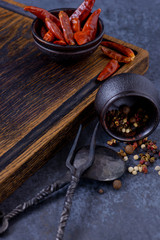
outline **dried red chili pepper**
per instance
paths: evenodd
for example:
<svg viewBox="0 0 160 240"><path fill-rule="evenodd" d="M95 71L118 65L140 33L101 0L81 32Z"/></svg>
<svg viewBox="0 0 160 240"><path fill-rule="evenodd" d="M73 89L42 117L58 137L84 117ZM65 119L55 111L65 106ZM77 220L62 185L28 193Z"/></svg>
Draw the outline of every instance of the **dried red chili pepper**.
<svg viewBox="0 0 160 240"><path fill-rule="evenodd" d="M97 32L97 25L99 16L101 12L101 9L98 9L92 13L86 22L82 30L84 32L90 31L90 35L89 37L91 42L95 37Z"/></svg>
<svg viewBox="0 0 160 240"><path fill-rule="evenodd" d="M65 41L63 35L63 34L60 29L56 24L57 23L55 23L51 20L49 18L45 18L45 22L46 26L48 29L49 30L54 34L57 39Z"/></svg>
<svg viewBox="0 0 160 240"><path fill-rule="evenodd" d="M78 17L76 17L72 19L72 28L73 32L79 32L81 30L80 21Z"/></svg>
<svg viewBox="0 0 160 240"><path fill-rule="evenodd" d="M42 26L40 32L41 37L43 38L47 32L44 26Z"/></svg>
<svg viewBox="0 0 160 240"><path fill-rule="evenodd" d="M50 31L52 30L50 30L47 32L46 33L43 38L43 40L47 41L48 42L53 42L53 41L55 38L54 34Z"/></svg>
<svg viewBox="0 0 160 240"><path fill-rule="evenodd" d="M98 76L97 79L98 81L102 81L109 77L110 76L115 72L117 71L117 70L120 66L118 63L118 61L114 59L113 60L112 58L106 66L101 72Z"/></svg>
<svg viewBox="0 0 160 240"><path fill-rule="evenodd" d="M60 27L60 23L59 19L55 16L51 14L51 13L44 9L32 6L27 6L23 9L26 11L28 11L36 16L43 21L45 21L45 18L49 18L50 19L54 22Z"/></svg>
<svg viewBox="0 0 160 240"><path fill-rule="evenodd" d="M64 11L60 11L59 13L59 17L61 25L63 32L64 37L66 42L70 45L75 45L75 42L73 37L73 33L70 22L68 15Z"/></svg>
<svg viewBox="0 0 160 240"><path fill-rule="evenodd" d="M71 22L73 20L71 19L78 18L79 18L80 22L81 22L87 18L91 11L94 5L95 1L96 0L85 0L74 12L70 17Z"/></svg>
<svg viewBox="0 0 160 240"><path fill-rule="evenodd" d="M102 50L105 55L109 57L118 61L119 62L121 62L128 63L132 61L131 57L127 57L120 54L115 51L105 47L101 47Z"/></svg>
<svg viewBox="0 0 160 240"><path fill-rule="evenodd" d="M67 45L65 41L61 40L56 40L52 43L55 43L53 44L64 45L62 46Z"/></svg>
<svg viewBox="0 0 160 240"><path fill-rule="evenodd" d="M113 48L113 49L117 50L123 54L129 57L131 57L132 61L135 57L135 55L133 51L129 48L117 43L108 41L103 41L102 40L101 45L105 46L109 48Z"/></svg>
<svg viewBox="0 0 160 240"><path fill-rule="evenodd" d="M88 19L85 24L82 30L82 31L74 33L74 37L78 45L81 45L93 40L94 40L95 36L96 36L97 28L97 24L99 15L101 11L101 9L97 9L99 10L94 11Z"/></svg>
<svg viewBox="0 0 160 240"><path fill-rule="evenodd" d="M81 31L79 32L74 33L74 38L76 41L78 45L82 45L88 42L89 42L90 31L84 32Z"/></svg>

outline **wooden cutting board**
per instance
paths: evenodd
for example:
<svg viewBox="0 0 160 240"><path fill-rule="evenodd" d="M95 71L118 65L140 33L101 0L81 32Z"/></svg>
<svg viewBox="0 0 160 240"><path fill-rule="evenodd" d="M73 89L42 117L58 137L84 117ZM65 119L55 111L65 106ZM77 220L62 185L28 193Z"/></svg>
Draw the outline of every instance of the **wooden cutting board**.
<svg viewBox="0 0 160 240"><path fill-rule="evenodd" d="M87 59L71 65L61 65L54 62L38 50L35 45L31 33L31 27L32 19L21 14L25 14L21 8L23 5L17 4L11 0L0 2L0 13L1 17L0 26L1 51L0 66L0 121L1 125L0 136L0 201L4 200L30 176L37 170L70 139L74 136L80 123L84 125L96 116L94 109L94 102L95 96L99 87L102 83L97 82L96 78L99 73L105 66L109 59L102 54L99 48ZM144 74L148 68L148 64L149 56L147 51L138 47L106 35L104 35L104 39L110 40L124 45L133 49L136 55L135 60L131 63L122 65L116 74L128 72L132 72L140 74Z"/></svg>

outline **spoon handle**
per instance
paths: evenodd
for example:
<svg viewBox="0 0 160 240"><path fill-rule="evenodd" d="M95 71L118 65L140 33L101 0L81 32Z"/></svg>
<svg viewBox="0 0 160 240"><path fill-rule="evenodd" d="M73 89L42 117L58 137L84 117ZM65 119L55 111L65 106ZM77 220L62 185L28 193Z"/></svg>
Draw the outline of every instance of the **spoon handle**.
<svg viewBox="0 0 160 240"><path fill-rule="evenodd" d="M72 179L67 191L66 196L65 203L64 201L64 206L61 216L59 226L57 232L56 240L61 240L63 239L65 227L70 214L71 207L72 203L73 196L77 185L78 185L79 179L78 177L72 175Z"/></svg>
<svg viewBox="0 0 160 240"><path fill-rule="evenodd" d="M48 186L43 189L38 193L31 199L21 204L20 204L9 213L4 216L3 215L2 225L1 227L0 225L0 233L3 233L8 227L8 225L3 223L7 221L7 222L14 217L25 211L28 208L32 206L36 205L42 201L48 196L52 193L59 190L60 189L70 182L70 180L71 176L69 171L68 171L63 179L55 181L54 183ZM5 227L6 225L7 227Z"/></svg>

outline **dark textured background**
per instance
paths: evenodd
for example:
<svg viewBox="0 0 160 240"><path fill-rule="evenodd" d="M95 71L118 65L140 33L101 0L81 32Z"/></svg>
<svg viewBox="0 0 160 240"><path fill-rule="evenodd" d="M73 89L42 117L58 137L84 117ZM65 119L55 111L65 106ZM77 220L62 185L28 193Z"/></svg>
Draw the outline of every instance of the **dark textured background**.
<svg viewBox="0 0 160 240"><path fill-rule="evenodd" d="M94 181L82 180L81 181L74 197L71 213L66 229L64 240L105 240L122 240L145 240L160 240L160 234L159 228L160 224L160 195L159 186L160 178L153 168L160 163L158 159L156 164L149 168L149 173L145 175L139 173L136 177L127 173L121 178L123 186L119 191L114 190L111 183L102 183ZM150 55L150 63L148 72L145 74L160 90L160 85L159 81L160 75L159 61L160 53L159 45L160 41L160 0L120 0L122 1L115 0L109 1L101 0L97 0L93 9L102 8L101 18L103 19L105 27L105 33L112 36L131 43L148 50ZM11 240L30 240L48 240L55 239L60 216L63 206L66 188L64 188L44 202L11 221L9 231L2 236L2 239ZM66 148L54 157L42 168L28 180L11 196L1 204L1 209L7 213L14 207L25 200L29 199L43 187L51 183L56 179L63 176L66 170L65 164L65 160L70 148L71 144L65 147ZM51 0L17 0L28 5L34 5L48 9L63 7L77 7L81 2L81 0L75 1L63 0L59 1ZM81 143L88 143L96 121L92 121L83 131L81 138ZM98 130L97 142L106 145L108 137L101 128ZM157 140L159 145L160 141L159 136L160 129L159 126L150 138ZM104 194L97 193L98 188L104 188ZM126 164L131 164L132 158Z"/></svg>

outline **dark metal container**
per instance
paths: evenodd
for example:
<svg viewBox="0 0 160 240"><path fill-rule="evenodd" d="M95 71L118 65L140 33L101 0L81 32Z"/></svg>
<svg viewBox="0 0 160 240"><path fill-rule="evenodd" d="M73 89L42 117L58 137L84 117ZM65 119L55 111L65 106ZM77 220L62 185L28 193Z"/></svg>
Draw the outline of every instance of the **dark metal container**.
<svg viewBox="0 0 160 240"><path fill-rule="evenodd" d="M121 141L133 141L141 139L147 136L153 132L156 128L160 120L160 103L159 94L152 82L145 77L141 75L130 73L126 73L117 75L105 81L100 88L96 96L95 103L95 107L97 111L102 125L106 132L114 138ZM126 105L131 106L134 104L141 105L145 109L146 109L149 117L148 121L144 128L133 137L126 137L114 132L106 126L106 115L109 110L113 108L117 108L122 105Z"/></svg>

